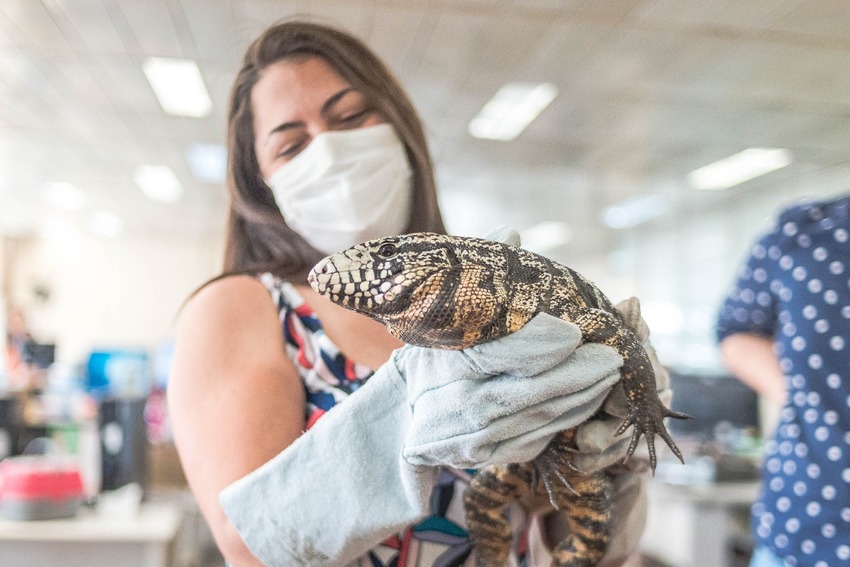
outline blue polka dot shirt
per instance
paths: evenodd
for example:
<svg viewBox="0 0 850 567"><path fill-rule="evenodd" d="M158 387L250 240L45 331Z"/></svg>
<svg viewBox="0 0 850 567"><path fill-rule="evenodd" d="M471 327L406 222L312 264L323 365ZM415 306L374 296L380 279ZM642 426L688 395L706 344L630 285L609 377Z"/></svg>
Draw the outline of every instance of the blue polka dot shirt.
<svg viewBox="0 0 850 567"><path fill-rule="evenodd" d="M753 526L756 542L771 549L791 565L822 567L850 565L850 343L850 196L828 202L808 203L791 207L782 213L775 228L756 243L720 313L717 328L718 339L741 332L771 337L788 383L788 397L774 437L766 443L760 497L753 507Z"/></svg>

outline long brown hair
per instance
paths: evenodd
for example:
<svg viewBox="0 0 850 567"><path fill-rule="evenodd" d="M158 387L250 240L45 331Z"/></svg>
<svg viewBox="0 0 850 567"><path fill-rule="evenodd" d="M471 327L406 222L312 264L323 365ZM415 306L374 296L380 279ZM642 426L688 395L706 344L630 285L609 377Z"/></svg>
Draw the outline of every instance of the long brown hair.
<svg viewBox="0 0 850 567"><path fill-rule="evenodd" d="M252 89L268 66L282 60L307 55L321 56L346 80L364 95L378 114L394 127L405 146L412 168L413 204L407 232L426 231L445 233L437 202L433 166L420 119L408 96L392 73L364 43L348 33L330 26L301 20L284 20L273 25L254 41L247 51L231 92L228 117L228 184L231 200L227 229L224 268L225 273L269 271L287 279L302 280L308 271L324 254L316 250L286 224L268 187L262 177L254 149L254 134L251 97Z"/></svg>

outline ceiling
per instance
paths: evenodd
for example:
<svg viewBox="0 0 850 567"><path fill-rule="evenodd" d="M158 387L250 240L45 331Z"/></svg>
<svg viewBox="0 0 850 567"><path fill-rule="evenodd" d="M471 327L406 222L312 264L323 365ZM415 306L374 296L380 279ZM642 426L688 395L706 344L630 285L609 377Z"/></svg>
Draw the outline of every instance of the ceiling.
<svg viewBox="0 0 850 567"><path fill-rule="evenodd" d="M246 45L267 25L289 14L310 14L346 27L364 38L398 75L420 109L435 154L447 223L451 231L478 235L501 223L523 229L542 221L565 221L573 229L568 255L592 254L607 249L619 236L600 221L600 210L635 195L663 195L672 205L666 214L684 215L741 202L751 191L769 191L772 185L850 163L850 13L845 0L392 0L0 0L0 233L17 234L41 230L59 220L82 226L93 211L110 211L124 218L127 235L207 238L221 233L227 196L222 183L196 180L184 156L193 143L223 143L227 94ZM547 81L556 84L561 94L529 128L512 142L477 140L468 135L466 125L498 88L508 81ZM176 117L163 113L141 68L148 56L196 59L213 100L213 112L206 118ZM696 192L684 181L688 171L749 147L782 147L793 151L794 164L758 180L724 192ZM180 202L150 202L133 182L133 171L139 164L168 164L186 189ZM55 182L73 183L89 196L81 211L62 212L41 199L44 186Z"/></svg>

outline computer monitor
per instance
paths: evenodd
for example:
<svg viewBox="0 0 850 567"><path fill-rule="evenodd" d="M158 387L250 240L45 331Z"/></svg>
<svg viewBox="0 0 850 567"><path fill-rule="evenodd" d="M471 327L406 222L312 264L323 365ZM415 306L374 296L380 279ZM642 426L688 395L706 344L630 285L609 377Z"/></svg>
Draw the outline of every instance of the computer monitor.
<svg viewBox="0 0 850 567"><path fill-rule="evenodd" d="M719 426L725 429L745 430L756 435L760 434L759 406L757 393L729 374L717 374L674 371L670 373L670 381L673 394L671 409L693 416L692 420L680 420L672 419L667 422L671 433L699 437L707 441L715 438Z"/></svg>
<svg viewBox="0 0 850 567"><path fill-rule="evenodd" d="M24 363L29 364L37 368L46 369L55 362L55 344L45 343L39 343L31 340L25 342L22 349L22 359Z"/></svg>
<svg viewBox="0 0 850 567"><path fill-rule="evenodd" d="M684 467L670 455L659 466L656 477L663 482L683 484L698 482L750 481L758 478L758 464L762 440L760 426L758 396L748 387L730 375L673 371L669 376L673 392L672 409L693 416L690 420L670 419L666 421L667 427L683 454L686 461Z"/></svg>

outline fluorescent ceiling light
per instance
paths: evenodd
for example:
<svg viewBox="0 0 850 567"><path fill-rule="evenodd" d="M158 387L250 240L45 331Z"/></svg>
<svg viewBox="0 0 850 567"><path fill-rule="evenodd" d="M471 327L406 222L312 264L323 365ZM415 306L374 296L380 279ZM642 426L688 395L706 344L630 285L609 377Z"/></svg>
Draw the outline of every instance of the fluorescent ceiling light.
<svg viewBox="0 0 850 567"><path fill-rule="evenodd" d="M502 87L469 124L468 131L473 137L508 141L514 139L552 102L558 93L557 87L550 83L516 83L509 83Z"/></svg>
<svg viewBox="0 0 850 567"><path fill-rule="evenodd" d="M697 169L688 174L688 180L693 188L705 190L719 190L728 188L784 167L792 163L792 153L786 149L762 148L751 148Z"/></svg>
<svg viewBox="0 0 850 567"><path fill-rule="evenodd" d="M175 202L181 197L183 189L181 184L174 172L170 167L163 165L142 165L137 167L134 173L134 180L146 196L151 200L165 202Z"/></svg>
<svg viewBox="0 0 850 567"><path fill-rule="evenodd" d="M544 221L524 230L520 234L523 248L531 251L540 252L551 250L568 242L572 236L572 228L567 224L562 222L552 221Z"/></svg>
<svg viewBox="0 0 850 567"><path fill-rule="evenodd" d="M661 195L641 195L632 197L606 208L602 212L602 220L610 228L619 229L633 227L664 214L670 209L669 199Z"/></svg>
<svg viewBox="0 0 850 567"><path fill-rule="evenodd" d="M202 143L191 145L186 151L186 158L192 173L196 178L204 182L213 183L220 183L225 180L227 164L226 159L227 154L224 146L220 144Z"/></svg>
<svg viewBox="0 0 850 567"><path fill-rule="evenodd" d="M95 211L90 215L88 224L90 231L99 236L109 238L117 238L123 234L124 226L123 220L117 215L113 213L105 211Z"/></svg>
<svg viewBox="0 0 850 567"><path fill-rule="evenodd" d="M71 211L80 211L87 201L87 195L81 190L72 184L64 182L54 182L46 185L42 190L41 196L43 200L58 208Z"/></svg>
<svg viewBox="0 0 850 567"><path fill-rule="evenodd" d="M174 59L150 57L143 64L143 70L162 107L167 113L180 116L201 117L208 115L212 107L212 103L198 67L194 61L186 59Z"/></svg>

